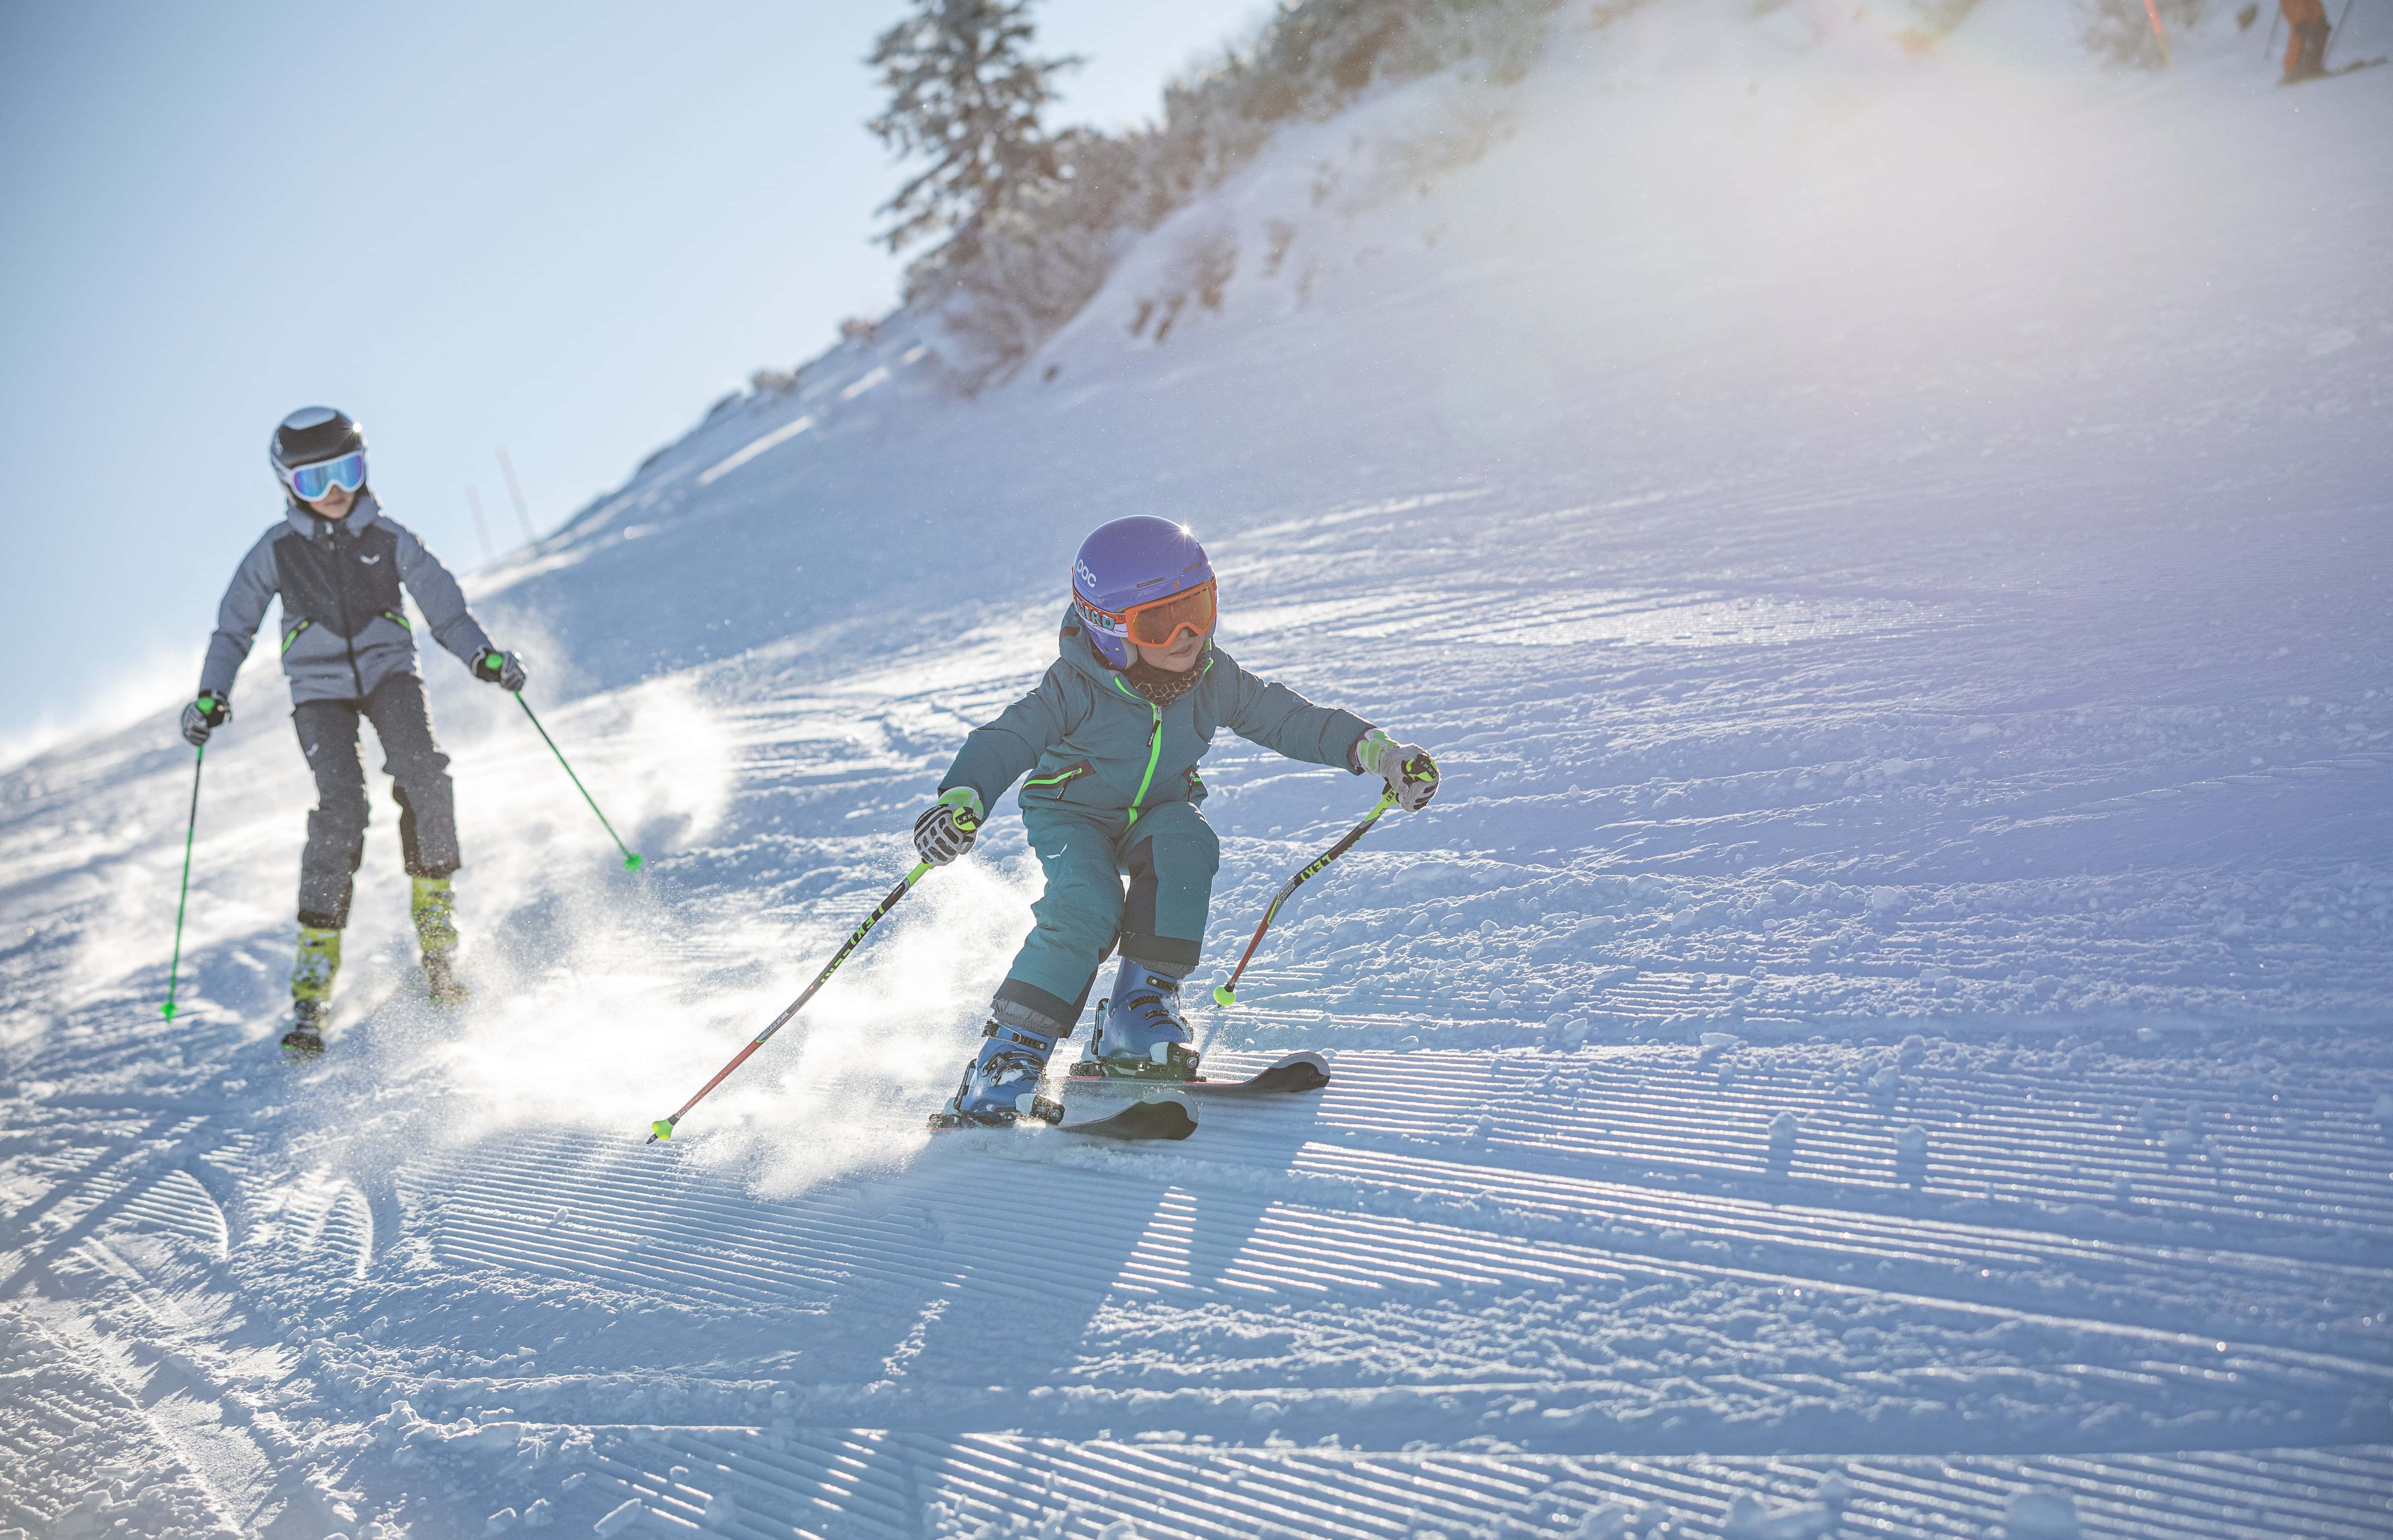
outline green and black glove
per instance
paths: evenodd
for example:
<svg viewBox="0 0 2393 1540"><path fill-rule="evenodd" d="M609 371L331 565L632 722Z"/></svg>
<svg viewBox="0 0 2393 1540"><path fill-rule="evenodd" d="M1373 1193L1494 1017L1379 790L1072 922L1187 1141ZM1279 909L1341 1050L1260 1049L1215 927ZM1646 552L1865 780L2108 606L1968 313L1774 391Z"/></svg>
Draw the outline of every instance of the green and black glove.
<svg viewBox="0 0 2393 1540"><path fill-rule="evenodd" d="M195 747L203 746L213 730L229 721L231 714L229 698L203 690L193 701L186 705L181 714L180 728L185 738Z"/></svg>
<svg viewBox="0 0 2393 1540"><path fill-rule="evenodd" d="M519 693L525 686L527 676L522 660L516 654L490 646L476 656L471 664L472 671L477 679L496 684L510 693Z"/></svg>
<svg viewBox="0 0 2393 1540"><path fill-rule="evenodd" d="M943 791L936 802L917 819L913 830L913 841L922 860L935 866L945 866L971 850L985 814L978 794L968 788L959 787Z"/></svg>

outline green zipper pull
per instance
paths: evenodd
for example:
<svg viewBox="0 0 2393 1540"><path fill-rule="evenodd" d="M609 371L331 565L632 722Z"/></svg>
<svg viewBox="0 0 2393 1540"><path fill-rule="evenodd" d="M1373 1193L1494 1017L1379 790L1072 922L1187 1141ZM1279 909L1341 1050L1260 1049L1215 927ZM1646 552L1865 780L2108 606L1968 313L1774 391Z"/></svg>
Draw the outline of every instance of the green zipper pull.
<svg viewBox="0 0 2393 1540"><path fill-rule="evenodd" d="M1136 822L1142 812L1141 804L1150 787L1158 762L1162 724L1162 710L1154 702L1135 694L1117 675L1112 682L1126 698L1139 700L1147 706L1151 714L1149 754L1144 776L1129 811L1129 818L1126 829Z"/></svg>

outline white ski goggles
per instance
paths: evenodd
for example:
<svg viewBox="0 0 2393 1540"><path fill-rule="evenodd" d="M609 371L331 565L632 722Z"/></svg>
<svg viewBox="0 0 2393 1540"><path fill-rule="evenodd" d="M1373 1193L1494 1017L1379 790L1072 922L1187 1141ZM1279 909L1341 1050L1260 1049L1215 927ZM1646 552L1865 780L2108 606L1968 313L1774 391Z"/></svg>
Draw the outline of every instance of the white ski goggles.
<svg viewBox="0 0 2393 1540"><path fill-rule="evenodd" d="M294 495L304 502L317 502L328 496L333 486L353 493L364 485L366 477L366 456L360 450L326 462L291 468L285 475L285 479Z"/></svg>

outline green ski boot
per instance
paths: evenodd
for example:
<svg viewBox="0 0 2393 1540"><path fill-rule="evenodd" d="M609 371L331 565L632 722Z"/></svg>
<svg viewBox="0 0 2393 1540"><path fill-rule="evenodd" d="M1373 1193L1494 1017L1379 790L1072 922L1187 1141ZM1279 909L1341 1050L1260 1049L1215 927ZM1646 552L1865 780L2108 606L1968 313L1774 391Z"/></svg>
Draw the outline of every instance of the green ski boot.
<svg viewBox="0 0 2393 1540"><path fill-rule="evenodd" d="M295 1056L313 1056L323 1050L321 1028L328 1018L331 997L340 963L342 932L336 929L303 926L299 930L291 981L294 1024L281 1039L281 1049Z"/></svg>
<svg viewBox="0 0 2393 1540"><path fill-rule="evenodd" d="M464 1004L471 991L455 973L454 959L458 935L454 922L454 896L450 878L413 878L410 914L419 941L428 997L433 1004L446 1008Z"/></svg>

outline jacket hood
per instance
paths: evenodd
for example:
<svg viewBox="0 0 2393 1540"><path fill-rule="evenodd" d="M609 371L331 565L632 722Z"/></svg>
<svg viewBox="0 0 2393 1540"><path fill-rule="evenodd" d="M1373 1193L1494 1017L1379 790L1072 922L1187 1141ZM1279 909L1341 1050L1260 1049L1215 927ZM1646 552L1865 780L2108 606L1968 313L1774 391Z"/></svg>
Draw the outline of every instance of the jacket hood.
<svg viewBox="0 0 2393 1540"><path fill-rule="evenodd" d="M344 536L353 536L363 533L380 516L379 502L370 489L361 489L356 496L349 513L338 521ZM303 535L311 536L327 522L296 502L286 502L285 521Z"/></svg>

